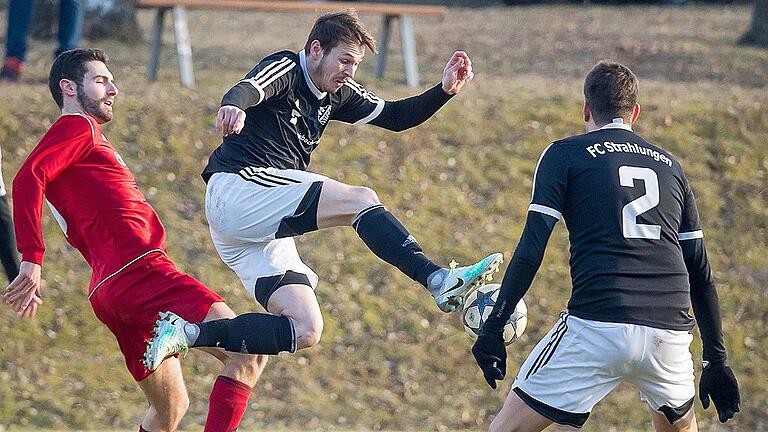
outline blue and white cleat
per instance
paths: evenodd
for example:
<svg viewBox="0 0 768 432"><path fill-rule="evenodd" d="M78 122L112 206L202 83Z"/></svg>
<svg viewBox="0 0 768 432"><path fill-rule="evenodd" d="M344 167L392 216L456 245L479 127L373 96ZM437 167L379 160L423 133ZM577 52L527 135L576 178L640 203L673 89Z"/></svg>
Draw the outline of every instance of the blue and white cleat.
<svg viewBox="0 0 768 432"><path fill-rule="evenodd" d="M187 354L189 349L184 329L187 322L173 312L160 312L160 317L152 331L153 336L148 343L143 359L144 366L150 371L156 370L165 358L179 354L184 358Z"/></svg>
<svg viewBox="0 0 768 432"><path fill-rule="evenodd" d="M499 253L495 253L488 256L474 265L463 267L458 267L455 261L451 262L448 272L439 288L431 290L438 306L443 312L453 312L459 309L463 305L465 297L472 291L480 286L486 281L492 281L494 275L503 261L503 254Z"/></svg>

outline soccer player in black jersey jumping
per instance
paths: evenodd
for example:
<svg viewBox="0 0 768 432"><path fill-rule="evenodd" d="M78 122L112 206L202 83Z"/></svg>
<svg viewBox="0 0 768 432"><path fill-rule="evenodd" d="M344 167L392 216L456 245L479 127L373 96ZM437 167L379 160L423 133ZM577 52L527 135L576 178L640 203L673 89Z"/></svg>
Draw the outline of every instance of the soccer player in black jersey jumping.
<svg viewBox="0 0 768 432"><path fill-rule="evenodd" d="M540 431L554 422L581 428L594 405L623 381L635 384L650 409L656 431L697 431L697 425L692 407L695 393L693 361L689 348L694 321L688 312L691 305L702 336L704 365L699 387L700 397L706 409L712 399L722 423L739 412L740 398L736 378L726 362L718 298L707 257L694 196L680 163L669 153L637 136L631 129L639 114L637 77L627 68L619 63L600 62L587 75L584 86L585 102L583 114L588 133L554 142L543 151L535 171L532 198L521 239L505 275L497 303L472 350L488 384L493 388L506 374L506 352L502 337L503 327L518 301L525 295L540 265L550 235L559 218L563 218L569 230L573 292L567 307L549 333L539 342L520 369L502 410L491 424L490 431Z"/></svg>
<svg viewBox="0 0 768 432"><path fill-rule="evenodd" d="M256 333L275 343L261 350L259 341L245 342L247 353L270 354L270 350L292 351L313 346L319 342L324 323L314 289L319 278L299 257L293 237L323 228L351 225L373 253L428 289L442 311L455 311L471 287L491 279L503 259L500 253L492 254L472 266L442 268L426 257L418 243L394 215L385 209L374 191L366 187L349 185L305 170L327 124L333 120L359 125L370 124L400 132L426 121L473 78L471 61L465 52L456 51L445 66L441 82L420 95L396 101L381 100L352 79L367 49L375 52L375 42L352 9L322 15L314 24L303 50L278 52L263 59L224 95L214 124L224 137L223 142L213 153L202 175L206 183L206 214L214 244L223 261L237 273L247 291L271 314L289 318L291 332L274 326L275 320L258 318ZM189 334L189 344L199 344L198 335ZM232 323L236 331L246 333L240 324ZM177 327L190 328L174 317Z"/></svg>

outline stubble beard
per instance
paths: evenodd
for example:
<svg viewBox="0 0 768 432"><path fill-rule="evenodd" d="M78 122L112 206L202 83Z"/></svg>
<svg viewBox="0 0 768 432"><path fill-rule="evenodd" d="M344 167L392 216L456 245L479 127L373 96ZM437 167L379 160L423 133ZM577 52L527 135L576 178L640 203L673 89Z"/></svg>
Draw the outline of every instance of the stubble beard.
<svg viewBox="0 0 768 432"><path fill-rule="evenodd" d="M86 95L82 86L78 86L77 91L77 99L85 113L95 118L101 125L112 120L113 113L102 108L102 99L98 100L91 99Z"/></svg>
<svg viewBox="0 0 768 432"><path fill-rule="evenodd" d="M318 64L318 75L320 76L320 80L323 81L325 86L330 86L330 88L324 89L320 88L321 91L331 93L335 93L339 90L336 87L336 82L334 78L335 74L334 72L329 73L326 68L328 61L328 55L324 55Z"/></svg>

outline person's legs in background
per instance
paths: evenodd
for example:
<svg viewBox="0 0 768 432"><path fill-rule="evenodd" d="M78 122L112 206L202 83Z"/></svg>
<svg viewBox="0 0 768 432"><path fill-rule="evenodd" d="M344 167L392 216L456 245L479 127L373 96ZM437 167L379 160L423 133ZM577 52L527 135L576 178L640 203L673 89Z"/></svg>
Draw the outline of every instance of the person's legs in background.
<svg viewBox="0 0 768 432"><path fill-rule="evenodd" d="M59 9L58 41L59 45L54 54L54 58L65 51L80 47L80 42L82 35L85 8L83 0L60 0Z"/></svg>
<svg viewBox="0 0 768 432"><path fill-rule="evenodd" d="M23 71L24 62L26 61L27 39L33 12L34 0L10 0L8 10L8 28L6 40L6 53L3 65L0 71L0 81L17 81ZM80 0L60 0L59 4L58 29L58 47L54 53L54 59L60 54L65 51L78 48L81 42L85 11L84 2Z"/></svg>
<svg viewBox="0 0 768 432"><path fill-rule="evenodd" d="M31 20L34 2L31 0L9 0L8 13L6 43L6 53L3 66L0 72L0 81L17 81L23 69L23 63L26 59L27 41L27 36Z"/></svg>

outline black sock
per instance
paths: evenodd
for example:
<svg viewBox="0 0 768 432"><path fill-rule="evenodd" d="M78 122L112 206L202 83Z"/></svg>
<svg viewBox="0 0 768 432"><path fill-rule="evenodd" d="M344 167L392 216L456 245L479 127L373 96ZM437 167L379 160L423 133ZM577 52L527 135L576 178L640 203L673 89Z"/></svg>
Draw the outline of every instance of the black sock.
<svg viewBox="0 0 768 432"><path fill-rule="evenodd" d="M440 268L423 254L422 249L416 240L398 220L394 215L385 209L381 204L362 211L352 224L359 236L374 254L386 262L392 264L409 277L427 287L427 277Z"/></svg>
<svg viewBox="0 0 768 432"><path fill-rule="evenodd" d="M295 334L292 322L288 317L259 313L246 313L231 319L224 319L198 323L194 324L200 329L197 339L189 346L194 347L206 346L211 347L221 347L227 351L254 354L261 354L274 355L282 351L295 352L296 348Z"/></svg>

